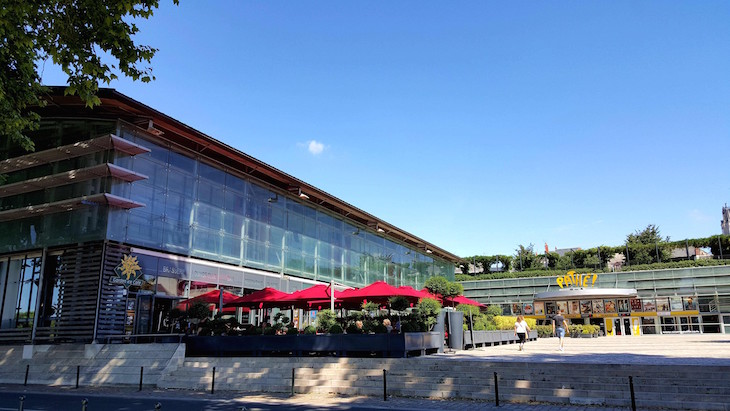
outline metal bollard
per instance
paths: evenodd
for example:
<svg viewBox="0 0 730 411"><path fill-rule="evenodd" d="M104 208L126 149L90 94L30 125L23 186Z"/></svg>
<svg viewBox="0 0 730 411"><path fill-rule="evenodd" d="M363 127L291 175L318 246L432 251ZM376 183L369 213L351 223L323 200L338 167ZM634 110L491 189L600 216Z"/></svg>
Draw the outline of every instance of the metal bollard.
<svg viewBox="0 0 730 411"><path fill-rule="evenodd" d="M291 396L294 396L295 394L295 368L292 368L291 379Z"/></svg>
<svg viewBox="0 0 730 411"><path fill-rule="evenodd" d="M212 376L211 394L214 394L215 390L215 381L216 367L213 367Z"/></svg>
<svg viewBox="0 0 730 411"><path fill-rule="evenodd" d="M24 404L25 396L20 396L19 399L19 406L18 411L23 411L24 407Z"/></svg>
<svg viewBox="0 0 730 411"><path fill-rule="evenodd" d="M634 392L633 377L629 376L630 393L631 397L631 407L632 411L636 411L635 390Z"/></svg>
<svg viewBox="0 0 730 411"><path fill-rule="evenodd" d="M81 405L82 403L81 411L87 411L88 399L84 398L83 400L82 398Z"/></svg>
<svg viewBox="0 0 730 411"><path fill-rule="evenodd" d="M76 383L75 388L77 389L79 388L80 370L80 366L77 366L76 381Z"/></svg>
<svg viewBox="0 0 730 411"><path fill-rule="evenodd" d="M145 367L141 366L140 374L139 387L139 391L142 391L143 381L143 372L144 368Z"/></svg>
<svg viewBox="0 0 730 411"><path fill-rule="evenodd" d="M494 376L495 396L495 406L498 407L499 407L499 400L498 381L498 376L497 372L494 372Z"/></svg>
<svg viewBox="0 0 730 411"><path fill-rule="evenodd" d="M154 407L155 410L161 410L162 408L162 404L159 402L157 402Z"/></svg>
<svg viewBox="0 0 730 411"><path fill-rule="evenodd" d="M387 372L384 368L383 370L383 400L386 401L387 401Z"/></svg>
<svg viewBox="0 0 730 411"><path fill-rule="evenodd" d="M24 386L27 386L27 384L29 373L29 369L30 365L28 364L27 363L25 375Z"/></svg>

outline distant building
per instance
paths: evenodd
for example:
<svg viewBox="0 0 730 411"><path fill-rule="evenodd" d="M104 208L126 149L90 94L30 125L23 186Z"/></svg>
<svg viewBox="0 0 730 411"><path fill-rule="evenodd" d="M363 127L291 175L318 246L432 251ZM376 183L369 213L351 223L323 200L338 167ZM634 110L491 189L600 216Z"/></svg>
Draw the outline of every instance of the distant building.
<svg viewBox="0 0 730 411"><path fill-rule="evenodd" d="M559 254L560 257L562 257L569 253L577 251L582 249L579 247L572 247L570 248L563 248L559 249L555 248L554 251L554 252Z"/></svg>
<svg viewBox="0 0 730 411"><path fill-rule="evenodd" d="M730 208L729 208L726 203L722 210L722 215L723 217L721 221L722 234L725 235L730 235Z"/></svg>

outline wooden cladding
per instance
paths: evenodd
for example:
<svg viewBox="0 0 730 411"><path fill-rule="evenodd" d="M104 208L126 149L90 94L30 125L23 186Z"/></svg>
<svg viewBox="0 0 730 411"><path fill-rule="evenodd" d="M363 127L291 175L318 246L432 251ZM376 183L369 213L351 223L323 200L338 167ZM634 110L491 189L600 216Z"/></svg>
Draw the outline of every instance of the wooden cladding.
<svg viewBox="0 0 730 411"><path fill-rule="evenodd" d="M56 306L47 310L46 321L42 324L38 324L35 334L34 342L89 342L93 341L99 285L99 275L101 270L103 243L85 243L72 248L65 248L58 257L46 256L47 262L51 258L57 258L55 273L46 271L44 282L44 293L53 292L57 293Z"/></svg>
<svg viewBox="0 0 730 411"><path fill-rule="evenodd" d="M123 255L130 253L130 247L115 243L107 243L105 247L105 252L104 265L102 275L102 281L100 285L99 308L99 313L97 327L97 340L102 341L107 337L123 335L125 332L128 293L122 284L113 284L111 279L116 276L114 269L119 264L122 259Z"/></svg>

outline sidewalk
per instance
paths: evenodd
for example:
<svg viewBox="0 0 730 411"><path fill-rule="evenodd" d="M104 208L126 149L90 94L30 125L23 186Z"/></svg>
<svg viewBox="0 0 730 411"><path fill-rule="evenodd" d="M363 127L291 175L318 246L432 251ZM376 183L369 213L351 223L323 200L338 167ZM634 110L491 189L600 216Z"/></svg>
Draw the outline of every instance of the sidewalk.
<svg viewBox="0 0 730 411"><path fill-rule="evenodd" d="M687 335L659 335L586 338L566 338L564 351L557 351L558 338L544 338L526 343L525 351L519 351L516 344L488 347L421 357L413 361L470 361L552 363L658 365L685 365L698 367L715 365L730 366L730 335L720 334L691 334ZM212 395L209 391L167 390L145 387L141 393L136 386L84 387L77 389L72 387L5 385L0 385L0 391L12 392L35 393L60 392L68 395L89 396L118 396L124 398L137 398L144 397L158 399L164 405L165 398L216 399L235 401L237 406L255 402L276 405L310 405L340 410L356 406L387 410L435 410L458 411L493 410L526 411L545 410L551 411L596 410L624 410L628 408L567 404L518 403L500 402L500 408L492 401L445 400L421 398L390 397L385 402L382 396L375 397L310 394L298 394L293 397L285 394L266 394L219 391Z"/></svg>
<svg viewBox="0 0 730 411"><path fill-rule="evenodd" d="M187 398L192 401L213 399L235 401L237 407L244 406L248 403L262 403L274 405L309 405L336 410L345 410L354 406L385 410L422 411L427 410L460 411L494 410L511 411L574 411L585 410L626 411L625 408L598 406L588 406L533 403L510 403L500 402L499 408L492 402L449 400L435 400L415 398L389 397L386 402L382 398L358 396L346 397L330 395L298 394L294 396L270 394L264 395L250 393L218 392L214 393L177 390L144 389L143 391L126 387L109 387L97 388L81 387L77 389L70 387L25 386L19 385L0 385L0 391L17 391L28 397L36 393L56 392L91 399L100 396L118 396L124 398L138 398L142 396L158 400L164 406L165 398Z"/></svg>

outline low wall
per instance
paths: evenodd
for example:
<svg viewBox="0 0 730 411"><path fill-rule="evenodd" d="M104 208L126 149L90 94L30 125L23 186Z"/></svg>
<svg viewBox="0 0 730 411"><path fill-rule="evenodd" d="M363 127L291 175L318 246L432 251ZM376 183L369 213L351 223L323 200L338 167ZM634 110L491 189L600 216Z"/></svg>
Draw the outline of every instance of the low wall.
<svg viewBox="0 0 730 411"><path fill-rule="evenodd" d="M437 332L426 332L422 333L380 334L310 334L259 336L193 336L184 338L187 357L229 357L274 355L279 356L303 356L329 354L341 357L371 355L383 357L398 358L435 353L442 345L441 334Z"/></svg>
<svg viewBox="0 0 730 411"><path fill-rule="evenodd" d="M510 344L520 341L512 330L474 331L467 331L464 332L464 345L467 349L472 348L497 345ZM528 334L528 340L536 340L538 337L537 331L532 330Z"/></svg>

